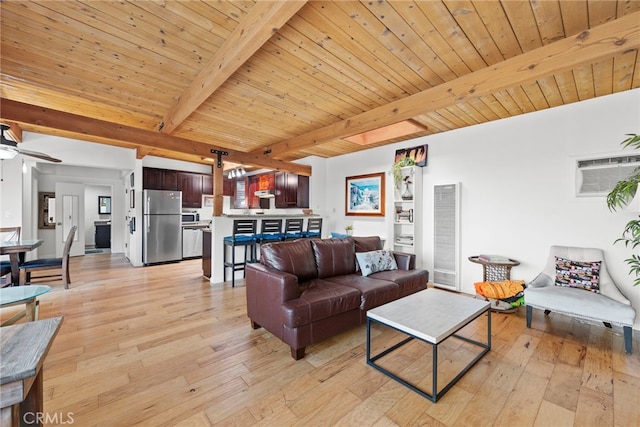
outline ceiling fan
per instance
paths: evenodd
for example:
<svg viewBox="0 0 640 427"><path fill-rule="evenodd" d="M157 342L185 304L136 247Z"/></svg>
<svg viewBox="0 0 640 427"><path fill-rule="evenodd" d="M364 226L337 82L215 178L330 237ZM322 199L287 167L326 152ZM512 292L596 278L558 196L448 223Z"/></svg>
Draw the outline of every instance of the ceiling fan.
<svg viewBox="0 0 640 427"><path fill-rule="evenodd" d="M19 149L16 142L10 140L5 137L5 131L11 128L5 124L0 124L0 159L12 159L18 154L24 155L41 159L42 160L58 163L60 163L61 159L54 158L46 154L29 150Z"/></svg>

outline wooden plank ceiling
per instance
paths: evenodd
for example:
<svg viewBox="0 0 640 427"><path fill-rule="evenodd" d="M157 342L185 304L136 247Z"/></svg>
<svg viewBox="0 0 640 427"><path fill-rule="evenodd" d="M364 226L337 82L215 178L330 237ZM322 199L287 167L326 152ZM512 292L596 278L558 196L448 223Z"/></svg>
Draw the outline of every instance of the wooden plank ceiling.
<svg viewBox="0 0 640 427"><path fill-rule="evenodd" d="M331 157L397 141L397 138L364 147L343 138L407 119L427 127L420 135L433 134L640 87L640 1L287 1L5 1L0 3L1 46L0 119L17 123L26 130L139 149L139 157L150 154L206 164L211 148L229 151L224 160L304 173L289 162L311 155Z"/></svg>

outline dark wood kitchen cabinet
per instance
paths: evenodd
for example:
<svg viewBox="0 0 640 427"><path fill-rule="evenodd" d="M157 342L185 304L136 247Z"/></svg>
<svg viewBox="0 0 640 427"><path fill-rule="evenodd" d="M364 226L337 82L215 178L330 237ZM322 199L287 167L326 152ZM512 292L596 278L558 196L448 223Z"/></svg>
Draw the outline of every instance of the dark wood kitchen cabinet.
<svg viewBox="0 0 640 427"><path fill-rule="evenodd" d="M275 173L275 208L309 208L309 177L285 172Z"/></svg>
<svg viewBox="0 0 640 427"><path fill-rule="evenodd" d="M213 195L213 185L214 187L213 180L213 175L202 175L202 194L205 195Z"/></svg>
<svg viewBox="0 0 640 427"><path fill-rule="evenodd" d="M178 190L182 192L182 208L201 208L202 204L203 184L203 175L198 173L180 172L178 174Z"/></svg>
<svg viewBox="0 0 640 427"><path fill-rule="evenodd" d="M225 176L223 180L223 196L233 196L234 194L234 180L230 179Z"/></svg>
<svg viewBox="0 0 640 427"><path fill-rule="evenodd" d="M309 185L309 176L298 175L297 201L296 207L301 208L309 208L309 194L310 190Z"/></svg>
<svg viewBox="0 0 640 427"><path fill-rule="evenodd" d="M156 168L145 167L143 170L143 189L162 190L171 190L175 191L178 190L178 171Z"/></svg>
<svg viewBox="0 0 640 427"><path fill-rule="evenodd" d="M297 181L298 175L284 172L275 173L275 208L291 208L296 206L297 200Z"/></svg>
<svg viewBox="0 0 640 427"><path fill-rule="evenodd" d="M182 208L202 208L202 195L213 195L213 176L209 174L173 170L157 168L143 167L143 188L147 189L177 191L182 191Z"/></svg>

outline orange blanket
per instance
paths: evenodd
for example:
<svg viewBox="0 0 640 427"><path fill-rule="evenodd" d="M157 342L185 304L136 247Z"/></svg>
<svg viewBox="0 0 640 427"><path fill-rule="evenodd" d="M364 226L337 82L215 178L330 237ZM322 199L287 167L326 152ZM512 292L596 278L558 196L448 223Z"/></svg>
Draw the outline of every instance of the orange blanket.
<svg viewBox="0 0 640 427"><path fill-rule="evenodd" d="M523 291L525 282L522 280L510 281L512 280L504 280L506 281L490 282L479 282L473 283L477 293L487 298L498 299L506 299L514 296Z"/></svg>

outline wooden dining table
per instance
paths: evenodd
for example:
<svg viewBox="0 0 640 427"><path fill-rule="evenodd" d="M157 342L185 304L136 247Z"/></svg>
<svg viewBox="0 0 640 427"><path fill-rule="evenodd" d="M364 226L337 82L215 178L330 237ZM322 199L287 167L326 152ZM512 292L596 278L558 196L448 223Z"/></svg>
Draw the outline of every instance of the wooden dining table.
<svg viewBox="0 0 640 427"><path fill-rule="evenodd" d="M44 241L41 239L36 239L32 240L28 240L8 241L0 242L0 255L9 255L10 260L12 284L16 286L19 282L19 254L23 252L28 252L40 246Z"/></svg>

